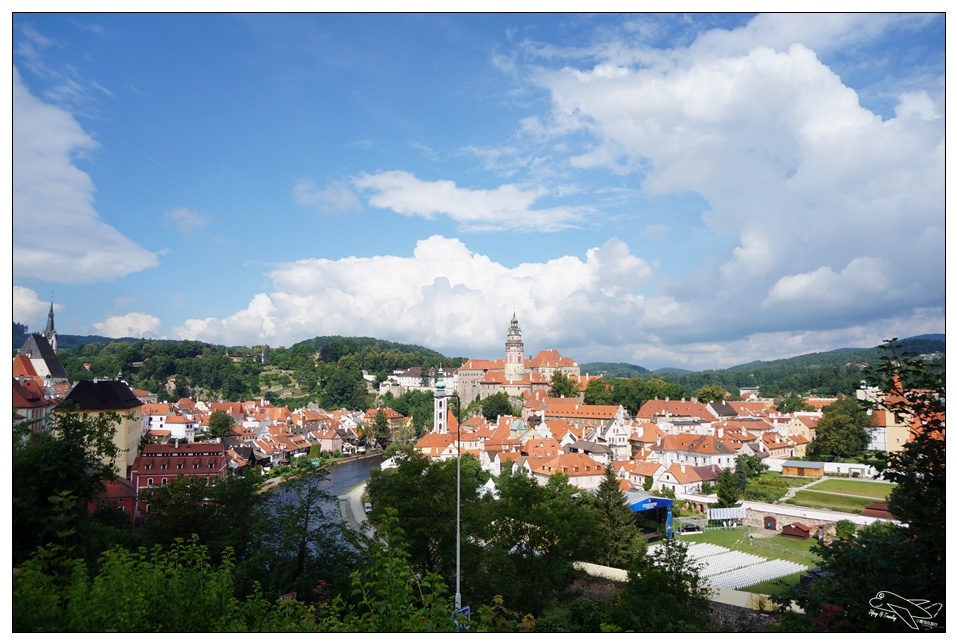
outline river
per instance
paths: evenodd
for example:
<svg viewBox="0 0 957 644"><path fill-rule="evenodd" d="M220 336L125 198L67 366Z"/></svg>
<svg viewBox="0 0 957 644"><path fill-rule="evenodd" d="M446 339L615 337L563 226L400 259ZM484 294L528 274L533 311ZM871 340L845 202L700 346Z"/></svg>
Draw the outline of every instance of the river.
<svg viewBox="0 0 957 644"><path fill-rule="evenodd" d="M338 516L344 520L353 528L358 528L360 523L365 520L364 514L351 508L348 500L340 501L340 497L344 497L368 479L372 470L377 468L385 458L382 454L376 454L355 458L351 458L347 461L335 464L328 469L328 476L321 487L326 492L331 495L330 501L322 504L323 513L330 518ZM271 490L274 499L288 502L292 499L281 484Z"/></svg>
<svg viewBox="0 0 957 644"><path fill-rule="evenodd" d="M327 491L334 496L342 496L369 478L371 471L379 466L384 459L384 455L378 454L353 459L336 465L330 468Z"/></svg>

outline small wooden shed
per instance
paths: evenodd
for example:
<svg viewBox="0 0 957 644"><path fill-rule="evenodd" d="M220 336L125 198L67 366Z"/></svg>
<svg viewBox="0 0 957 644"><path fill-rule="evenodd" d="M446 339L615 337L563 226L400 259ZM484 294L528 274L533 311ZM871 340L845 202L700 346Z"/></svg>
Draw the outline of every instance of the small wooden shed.
<svg viewBox="0 0 957 644"><path fill-rule="evenodd" d="M803 461L789 460L782 463L782 476L790 476L819 478L824 476L824 469L825 465L823 462Z"/></svg>
<svg viewBox="0 0 957 644"><path fill-rule="evenodd" d="M808 539L816 529L799 522L793 522L782 527L782 535L803 539Z"/></svg>

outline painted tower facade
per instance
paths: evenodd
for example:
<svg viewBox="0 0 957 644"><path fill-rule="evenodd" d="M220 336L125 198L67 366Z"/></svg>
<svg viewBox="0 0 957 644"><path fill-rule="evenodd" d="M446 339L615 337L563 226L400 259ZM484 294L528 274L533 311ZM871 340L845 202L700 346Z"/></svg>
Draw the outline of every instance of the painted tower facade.
<svg viewBox="0 0 957 644"><path fill-rule="evenodd" d="M434 399L433 433L445 434L449 432L448 417L448 399L445 388L445 382L440 368L439 371L439 377L435 384Z"/></svg>
<svg viewBox="0 0 957 644"><path fill-rule="evenodd" d="M521 337L521 330L518 324L517 318L513 310L513 316L507 333L507 337L505 347L505 362L504 373L506 381L511 382L521 381L525 379L524 356L524 344Z"/></svg>

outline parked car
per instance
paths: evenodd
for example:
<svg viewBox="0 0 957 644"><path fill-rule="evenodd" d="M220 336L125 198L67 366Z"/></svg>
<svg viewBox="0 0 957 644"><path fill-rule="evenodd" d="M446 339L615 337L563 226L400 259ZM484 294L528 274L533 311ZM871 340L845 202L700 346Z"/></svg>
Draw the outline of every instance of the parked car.
<svg viewBox="0 0 957 644"><path fill-rule="evenodd" d="M696 532L700 532L702 531L700 527L694 524L686 524L681 527L681 532L685 533Z"/></svg>
<svg viewBox="0 0 957 644"><path fill-rule="evenodd" d="M369 502L365 502L364 505L364 510L366 514L368 514L372 512L372 504Z"/></svg>

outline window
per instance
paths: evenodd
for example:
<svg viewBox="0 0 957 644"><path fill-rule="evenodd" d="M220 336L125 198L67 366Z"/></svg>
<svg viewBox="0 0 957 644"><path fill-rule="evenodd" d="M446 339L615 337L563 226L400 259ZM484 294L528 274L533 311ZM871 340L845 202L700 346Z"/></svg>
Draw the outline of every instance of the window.
<svg viewBox="0 0 957 644"><path fill-rule="evenodd" d="M153 478L148 478L147 480L147 484L148 486L152 486L154 485L154 481Z"/></svg>
<svg viewBox="0 0 957 644"><path fill-rule="evenodd" d="M164 477L162 480L161 484L164 486L166 486L168 482L168 479Z"/></svg>

